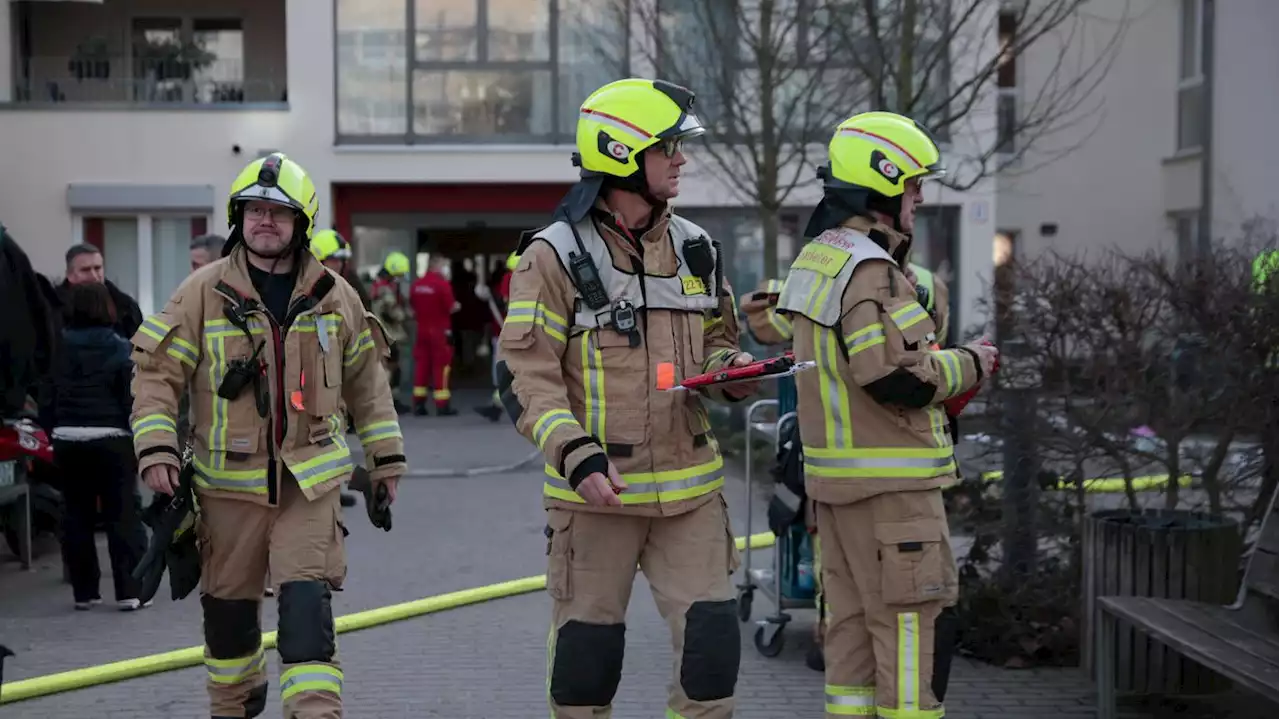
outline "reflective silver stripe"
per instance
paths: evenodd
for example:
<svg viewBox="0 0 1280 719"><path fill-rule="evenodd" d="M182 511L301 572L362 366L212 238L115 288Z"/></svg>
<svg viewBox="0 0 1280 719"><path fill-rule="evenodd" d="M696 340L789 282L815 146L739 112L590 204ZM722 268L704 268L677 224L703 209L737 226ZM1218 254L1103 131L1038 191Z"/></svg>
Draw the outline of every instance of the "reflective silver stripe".
<svg viewBox="0 0 1280 719"><path fill-rule="evenodd" d="M136 422L133 426L133 434L137 436L150 431L156 431L160 430L172 432L176 432L176 425L174 421L167 417L153 415Z"/></svg>
<svg viewBox="0 0 1280 719"><path fill-rule="evenodd" d="M362 444L366 445L381 440L391 438L402 438L402 433L397 421L389 420L388 421L378 422L357 429L357 434Z"/></svg>
<svg viewBox="0 0 1280 719"><path fill-rule="evenodd" d="M845 338L846 347L849 354L853 355L872 345L883 341L885 335L882 328L884 326L878 322L860 330L852 333Z"/></svg>
<svg viewBox="0 0 1280 719"><path fill-rule="evenodd" d="M168 348L167 353L172 356L181 361L185 361L193 367L198 363L198 356L194 349L185 343L180 343L179 338L175 337Z"/></svg>
<svg viewBox="0 0 1280 719"><path fill-rule="evenodd" d="M928 317L928 313L922 306L917 303L913 304L901 309L891 315L891 317L897 326L902 330L904 330Z"/></svg>
<svg viewBox="0 0 1280 719"><path fill-rule="evenodd" d="M536 307L510 307L505 319L518 321L524 320L530 323L538 323L538 319L548 328L556 331L562 335L567 335L569 328L550 314L540 304Z"/></svg>
<svg viewBox="0 0 1280 719"><path fill-rule="evenodd" d="M300 487L307 488L323 482L341 474L351 471L354 465L348 450L343 451L342 455L321 463L301 469L290 468L298 482ZM299 463L300 467L306 463Z"/></svg>
<svg viewBox="0 0 1280 719"><path fill-rule="evenodd" d="M637 495L648 493L666 493L694 488L710 484L723 476L723 468L719 468L713 471L685 478L656 482L634 482L625 475L621 477L627 484L627 494ZM545 481L559 488L571 491L566 480L558 476L553 476L548 473Z"/></svg>
<svg viewBox="0 0 1280 719"><path fill-rule="evenodd" d="M898 620L898 710L903 711L916 711L919 707L919 652L918 629L919 615L915 613L898 613Z"/></svg>
<svg viewBox="0 0 1280 719"><path fill-rule="evenodd" d="M591 339L593 332L586 332L581 335L582 349L582 364L584 376L586 432L599 439L605 438L605 417L606 413L602 354Z"/></svg>
<svg viewBox="0 0 1280 719"><path fill-rule="evenodd" d="M825 430L828 446L835 448L849 448L853 446L850 400L843 381L838 372L838 362L835 349L835 332L819 326L814 333L817 355L819 376L822 382L822 403L826 414Z"/></svg>
<svg viewBox="0 0 1280 719"><path fill-rule="evenodd" d="M826 693L826 703L840 707L862 708L874 710L875 705L874 690L871 690L869 693L860 695L848 695L842 694ZM874 712L872 712L867 716L874 716ZM852 715L862 715L859 713Z"/></svg>
<svg viewBox="0 0 1280 719"><path fill-rule="evenodd" d="M281 695L297 693L296 685L314 682L333 686L322 689L341 694L344 684L341 676L324 672L295 673L281 682Z"/></svg>
<svg viewBox="0 0 1280 719"><path fill-rule="evenodd" d="M953 457L949 455L944 457L928 458L882 457L854 458L817 457L807 453L804 459L805 464L816 467L850 469L935 469L944 470L950 468L953 462Z"/></svg>
<svg viewBox="0 0 1280 719"><path fill-rule="evenodd" d="M536 445L541 449L552 432L561 425L570 423L577 424L577 420L569 410L558 409L549 411L540 417L535 424L533 430L533 437Z"/></svg>
<svg viewBox="0 0 1280 719"><path fill-rule="evenodd" d="M226 660L216 660L206 657L205 664L208 673L215 683L228 684L237 683L265 670L265 655L260 649L259 652L234 664Z"/></svg>

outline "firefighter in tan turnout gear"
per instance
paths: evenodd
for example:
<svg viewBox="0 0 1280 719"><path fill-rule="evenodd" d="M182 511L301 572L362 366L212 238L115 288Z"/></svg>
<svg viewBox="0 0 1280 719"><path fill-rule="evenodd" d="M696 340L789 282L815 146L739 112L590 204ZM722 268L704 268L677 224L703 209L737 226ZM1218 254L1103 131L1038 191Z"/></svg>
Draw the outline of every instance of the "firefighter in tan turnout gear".
<svg viewBox="0 0 1280 719"><path fill-rule="evenodd" d="M909 119L892 113L864 113L841 123L829 145L829 166L823 169L826 190L805 234L812 238L791 268L778 307L793 318L796 359L817 361L817 369L797 375L807 497L817 503L817 523L822 552L822 583L829 616L824 640L826 717L876 716L888 719L932 719L945 714L930 688L935 620L942 608L956 598L957 580L940 489L955 481L956 465L942 401L966 391L990 372L996 356L994 348L973 344L950 350L933 349L936 328L903 271L922 179L942 172L938 147L925 130Z"/></svg>
<svg viewBox="0 0 1280 719"><path fill-rule="evenodd" d="M719 248L699 227L673 213L667 203L677 195L684 140L703 134L689 90L661 81L626 79L599 88L580 107L576 148L583 177L558 208L555 222L525 238L511 284L508 312L500 338L499 381L502 401L521 432L546 454L544 500L547 511L548 590L554 601L548 660L549 701L554 718L569 719L608 716L623 667L625 616L638 564L648 579L660 613L669 625L675 658L666 717L716 719L732 716L741 645L730 575L739 561L723 497L723 462L700 394L656 389L660 368L674 368L676 379L752 360L738 348L738 329L729 285L724 281ZM716 399L739 400L755 390L750 384L715 391Z"/></svg>
<svg viewBox="0 0 1280 719"><path fill-rule="evenodd" d="M196 271L178 288L162 311L146 320L133 339L136 369L132 426L143 479L154 491L171 494L177 486L181 457L175 433L179 396L191 389L192 470L199 509L196 529L201 555L201 588L208 690L213 717L255 717L266 708L267 682L260 623L264 578L269 571L279 601L278 646L284 716L301 719L341 717L343 675L338 661L330 591L341 589L346 570L338 489L354 469L342 407L351 413L373 481L384 483L390 496L406 468L402 439L383 364L388 348L379 323L363 307L355 291L306 251L318 207L314 186L301 166L278 152L249 164L233 183L227 208L232 234L222 258Z"/></svg>

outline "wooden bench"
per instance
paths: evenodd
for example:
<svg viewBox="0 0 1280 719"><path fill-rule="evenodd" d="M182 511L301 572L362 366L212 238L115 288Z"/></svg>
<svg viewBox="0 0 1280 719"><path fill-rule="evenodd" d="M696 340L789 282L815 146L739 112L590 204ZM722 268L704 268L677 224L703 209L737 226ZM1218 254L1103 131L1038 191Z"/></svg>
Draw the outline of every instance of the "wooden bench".
<svg viewBox="0 0 1280 719"><path fill-rule="evenodd" d="M1121 596L1099 597L1097 603L1097 645L1095 661L1099 719L1116 719L1115 683L1116 629L1118 621L1123 621L1180 654L1233 681L1275 701L1280 693L1277 633L1278 565L1277 500L1274 492L1258 539L1248 558L1245 574L1237 599L1232 605L1225 606L1182 600Z"/></svg>

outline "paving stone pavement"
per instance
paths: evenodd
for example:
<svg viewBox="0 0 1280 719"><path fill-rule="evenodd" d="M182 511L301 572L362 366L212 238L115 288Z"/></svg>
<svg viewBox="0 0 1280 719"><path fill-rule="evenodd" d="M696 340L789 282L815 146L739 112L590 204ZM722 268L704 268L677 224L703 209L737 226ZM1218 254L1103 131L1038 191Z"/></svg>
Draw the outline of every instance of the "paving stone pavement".
<svg viewBox="0 0 1280 719"><path fill-rule="evenodd" d="M448 717L458 719L545 717L545 649L550 602L543 591L426 616L340 636L348 717ZM342 614L544 572L539 473L533 470L467 478L406 480L394 510L395 528L390 534L375 530L365 518L362 505L345 510L350 531L348 589L335 596L335 613ZM169 601L166 589L151 609L124 615L106 607L87 613L74 612L56 560L40 560L34 572L21 572L8 556L0 558L0 639L19 654L5 665L9 681L200 644L199 600ZM1034 719L1093 716L1091 687L1075 670L1007 671L959 659L953 668L947 716L974 719ZM2 719L207 717L202 667L187 669L0 706ZM822 716L822 677L803 666L814 612L797 610L781 656L765 659L752 648L753 623L742 625L743 658L738 694L740 719L775 719ZM638 578L630 615L625 669L614 718L662 717L671 664L667 631L642 580ZM405 419L411 461L418 466L456 456L461 467L488 464L488 457L519 457L528 447L509 427L464 417ZM741 535L747 504L742 482L731 478L727 493ZM767 599L759 596L753 611L757 620L772 610ZM275 628L274 602L265 603L264 628ZM764 528L761 502L754 502L756 532ZM771 561L768 549L753 555L757 565ZM274 690L267 716L276 716L277 694ZM271 667L272 688L279 687L277 669ZM447 431L434 431L447 422L458 424Z"/></svg>

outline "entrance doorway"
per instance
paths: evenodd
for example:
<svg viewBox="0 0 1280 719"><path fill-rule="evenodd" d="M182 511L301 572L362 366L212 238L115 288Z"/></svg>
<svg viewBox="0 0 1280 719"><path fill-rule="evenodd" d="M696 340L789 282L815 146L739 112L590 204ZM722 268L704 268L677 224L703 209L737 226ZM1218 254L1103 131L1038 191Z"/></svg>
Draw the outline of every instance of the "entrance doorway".
<svg viewBox="0 0 1280 719"><path fill-rule="evenodd" d="M355 261L366 278L377 272L389 252L398 250L410 257L414 278L424 275L433 257L449 257L454 295L462 308L453 317L454 358L450 383L453 389L489 389L491 385L491 310L476 293L477 287L488 287L501 276L507 256L516 249L522 231L545 225L571 185L560 184L377 185L368 184L334 185L335 228L351 241ZM402 372L401 397L409 397L412 389L412 370ZM402 354L407 360L412 353L410 346Z"/></svg>

